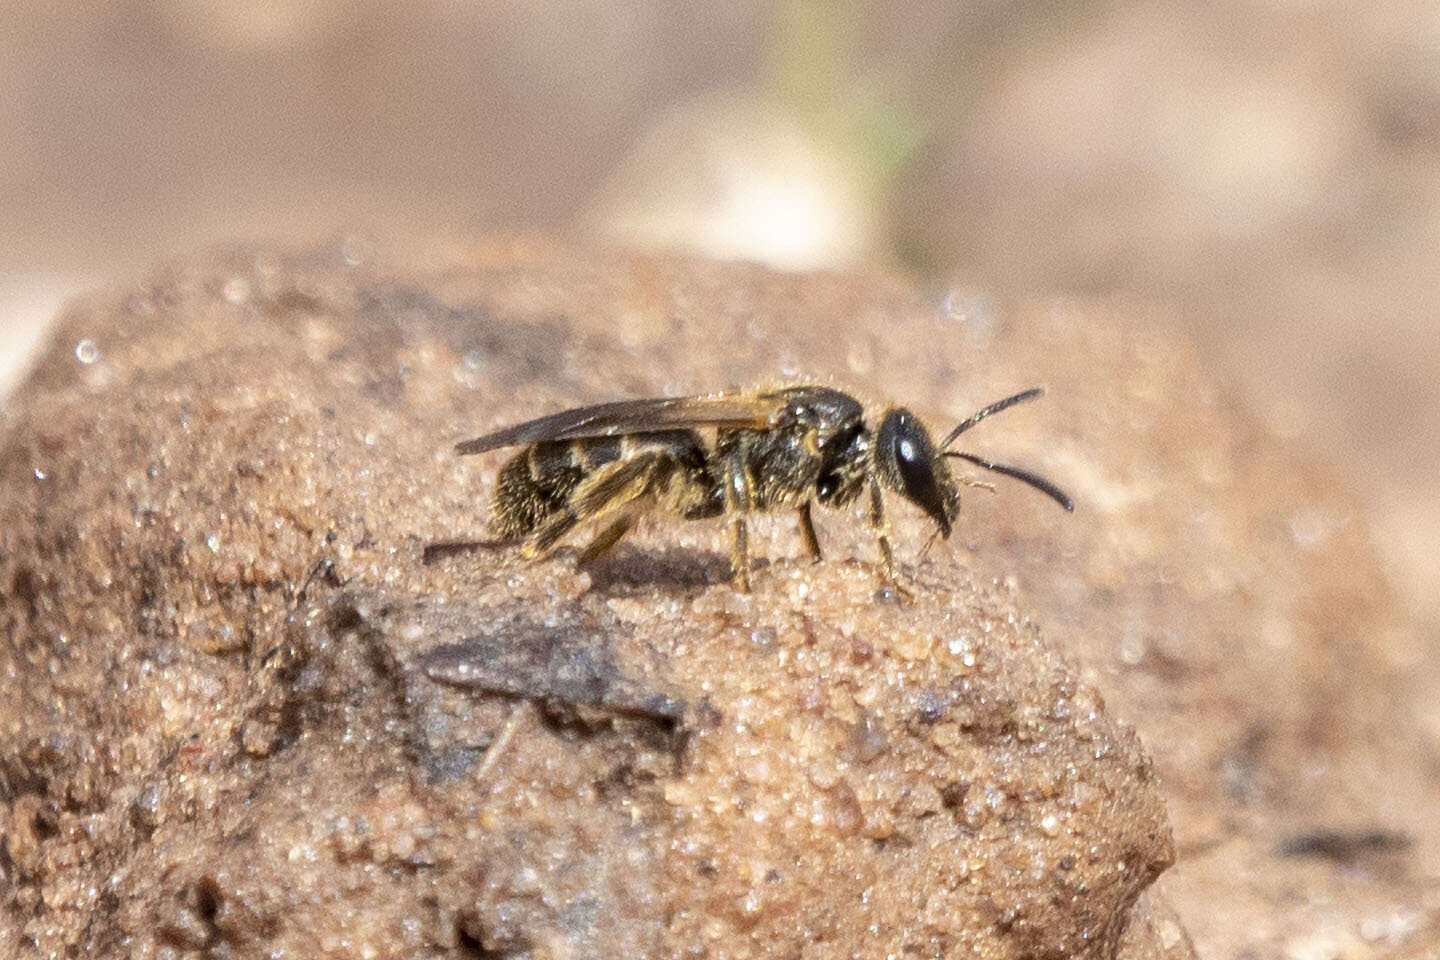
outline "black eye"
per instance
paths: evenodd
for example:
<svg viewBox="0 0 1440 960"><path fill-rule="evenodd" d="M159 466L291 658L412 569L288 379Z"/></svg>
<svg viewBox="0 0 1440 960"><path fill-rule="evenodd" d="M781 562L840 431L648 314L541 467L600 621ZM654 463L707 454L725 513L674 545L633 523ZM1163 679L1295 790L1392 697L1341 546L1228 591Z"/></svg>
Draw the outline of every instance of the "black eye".
<svg viewBox="0 0 1440 960"><path fill-rule="evenodd" d="M926 511L941 529L943 535L948 537L951 528L947 498L936 475L936 453L928 435L916 419L905 411L895 411L887 416L881 427L881 449L887 452L894 474L891 483L902 495Z"/></svg>
<svg viewBox="0 0 1440 960"><path fill-rule="evenodd" d="M929 499L928 494L932 492L938 493L937 486L931 464L931 454L922 443L912 436L908 436L902 433L896 439L894 450L895 461L898 468L906 495L928 507L924 501Z"/></svg>

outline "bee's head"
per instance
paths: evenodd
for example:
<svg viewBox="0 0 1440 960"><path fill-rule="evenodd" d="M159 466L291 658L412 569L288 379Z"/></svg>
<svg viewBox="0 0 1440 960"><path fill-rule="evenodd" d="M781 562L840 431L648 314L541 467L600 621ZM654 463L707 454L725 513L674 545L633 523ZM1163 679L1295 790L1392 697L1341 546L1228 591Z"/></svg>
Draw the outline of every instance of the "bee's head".
<svg viewBox="0 0 1440 960"><path fill-rule="evenodd" d="M878 431L874 454L877 473L882 483L921 508L935 521L943 537L948 538L959 504L958 491L942 455L935 447L928 433L915 415L898 407L885 414Z"/></svg>

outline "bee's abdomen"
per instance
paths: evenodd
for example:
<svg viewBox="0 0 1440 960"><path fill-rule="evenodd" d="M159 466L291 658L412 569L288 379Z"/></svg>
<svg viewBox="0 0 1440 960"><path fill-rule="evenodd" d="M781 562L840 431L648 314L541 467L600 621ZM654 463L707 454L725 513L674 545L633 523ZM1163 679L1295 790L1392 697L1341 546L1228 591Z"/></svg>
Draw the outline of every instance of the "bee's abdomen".
<svg viewBox="0 0 1440 960"><path fill-rule="evenodd" d="M572 495L584 480L607 465L643 453L662 453L670 465L666 475L677 473L688 483L707 492L711 483L705 468L706 455L702 442L693 431L677 430L537 443L514 455L500 470L491 509L491 528L502 539L522 537L537 530L545 521L568 508ZM705 510L694 515L712 515ZM686 501L698 499L694 494Z"/></svg>
<svg viewBox="0 0 1440 960"><path fill-rule="evenodd" d="M580 441L543 443L526 448L507 462L499 472L491 509L491 527L496 535L506 539L523 536L537 529L545 519L564 508L571 494L582 478L585 470L577 457Z"/></svg>

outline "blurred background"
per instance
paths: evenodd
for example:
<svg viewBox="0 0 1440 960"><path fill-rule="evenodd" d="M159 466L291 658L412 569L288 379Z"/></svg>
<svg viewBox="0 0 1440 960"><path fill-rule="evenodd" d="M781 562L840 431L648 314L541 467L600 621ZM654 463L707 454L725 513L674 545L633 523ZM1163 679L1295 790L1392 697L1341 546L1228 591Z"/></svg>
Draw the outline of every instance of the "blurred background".
<svg viewBox="0 0 1440 960"><path fill-rule="evenodd" d="M934 0L684 4L645 0L537 0L464 3L457 0L17 0L0 6L0 391L15 378L63 298L201 247L238 240L403 244L409 238L515 229L684 248L798 268L864 264L899 269L972 310L1002 310L1009 296L1119 296L1162 308L1278 430L1330 453L1374 511L1376 535L1413 607L1434 622L1440 611L1440 415L1440 8L1431 0L1215 0Z"/></svg>

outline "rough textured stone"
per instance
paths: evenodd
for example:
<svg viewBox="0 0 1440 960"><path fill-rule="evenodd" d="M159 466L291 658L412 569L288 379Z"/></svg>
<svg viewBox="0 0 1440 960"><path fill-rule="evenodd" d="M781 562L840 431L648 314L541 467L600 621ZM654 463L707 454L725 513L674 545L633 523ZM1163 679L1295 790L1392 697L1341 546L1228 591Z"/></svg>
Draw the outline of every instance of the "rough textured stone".
<svg viewBox="0 0 1440 960"><path fill-rule="evenodd" d="M410 268L346 264L338 255L239 254L165 272L135 290L72 306L39 368L8 404L0 445L0 701L8 705L0 730L0 937L19 956L944 957L1187 956L1189 945L1165 907L1135 900L1173 857L1164 810L1148 759L1047 634L1124 647L1125 631L1090 610L1119 574L1079 547L1087 538L1144 543L1115 513L1151 488L1088 433L1134 423L1147 407L1131 385L1106 424L1086 419L1103 387L1008 363L985 316L959 316L882 277L782 276L744 266L568 252L538 244L486 243ZM620 396L691 392L793 377L831 378L869 397L891 396L943 424L1010 389L1048 378L1059 397L986 432L982 449L1029 462L1074 485L1084 507L1072 520L1020 488L970 495L954 545L916 558L929 530L905 508L893 512L913 602L882 591L858 514L819 517L827 563L810 565L787 516L756 522L756 593L742 597L725 584L724 524L652 525L592 574L494 552L421 564L425 543L478 533L495 463L455 458L451 442L544 410ZM1083 316L1056 312L1053 339L1085 337ZM1152 366L1158 388L1171 361L1136 345ZM1033 606L1028 580L1054 570Z"/></svg>

